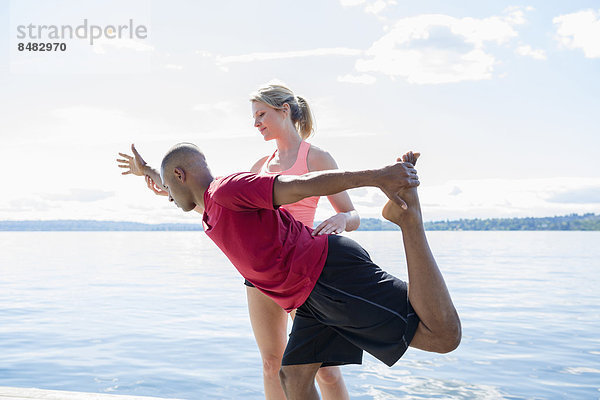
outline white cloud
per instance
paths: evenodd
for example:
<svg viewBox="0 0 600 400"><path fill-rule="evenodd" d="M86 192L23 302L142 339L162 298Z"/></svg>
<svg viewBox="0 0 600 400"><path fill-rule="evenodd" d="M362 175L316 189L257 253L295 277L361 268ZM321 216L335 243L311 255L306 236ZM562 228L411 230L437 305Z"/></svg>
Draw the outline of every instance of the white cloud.
<svg viewBox="0 0 600 400"><path fill-rule="evenodd" d="M150 52L154 51L154 47L150 45L131 39L98 39L94 44L93 49L95 53L100 54L107 54L107 47L112 47L118 49L125 49L132 50L138 52Z"/></svg>
<svg viewBox="0 0 600 400"><path fill-rule="evenodd" d="M527 45L522 45L517 47L515 51L518 55L531 57L538 60L546 60L547 58L546 53L544 50L540 49L536 49L534 50L531 46Z"/></svg>
<svg viewBox="0 0 600 400"><path fill-rule="evenodd" d="M365 0L340 0L340 4L345 7L349 7L356 6L363 4L367 1Z"/></svg>
<svg viewBox="0 0 600 400"><path fill-rule="evenodd" d="M264 61L280 59L284 59L308 57L321 56L357 56L363 53L361 50L339 47L337 48L324 48L304 50L281 52L259 52L233 56L217 56L216 61L218 65L221 65L233 63L246 63L260 61Z"/></svg>
<svg viewBox="0 0 600 400"><path fill-rule="evenodd" d="M376 82L376 78L375 77L371 75L365 74L358 75L346 74L347 75L339 76L337 77L337 81L340 82L350 83L367 84L372 84Z"/></svg>
<svg viewBox="0 0 600 400"><path fill-rule="evenodd" d="M569 204L600 204L600 185L589 185L591 186L586 186L569 190L558 191L546 198L547 202Z"/></svg>
<svg viewBox="0 0 600 400"><path fill-rule="evenodd" d="M357 60L356 69L362 72L379 72L392 77L398 76L403 77L410 83L423 84L438 84L474 80L491 79L495 59L481 50L475 50L462 54L445 50L423 49L425 50L401 50L391 51L383 55L378 55L370 60Z"/></svg>
<svg viewBox="0 0 600 400"><path fill-rule="evenodd" d="M42 195L41 194L41 198L52 201L60 201L58 202L66 201L93 202L103 200L114 196L115 192L109 191L99 190L93 189L73 188L67 193L50 193Z"/></svg>
<svg viewBox="0 0 600 400"><path fill-rule="evenodd" d="M175 70L183 70L183 66L174 64L166 64L165 67L166 69Z"/></svg>
<svg viewBox="0 0 600 400"><path fill-rule="evenodd" d="M523 24L521 18L493 16L488 18L481 19L471 18L470 17L445 21L441 21L443 27L445 22L450 28L453 33L463 37L465 42L474 44L477 47L481 47L488 41L500 44L505 43L511 39L518 36L518 34L513 26L517 24Z"/></svg>
<svg viewBox="0 0 600 400"><path fill-rule="evenodd" d="M523 24L527 21L524 16L524 11L533 11L534 9L533 7L529 6L524 7L520 6L511 6L504 9L505 15L504 19L510 21L515 24Z"/></svg>
<svg viewBox="0 0 600 400"><path fill-rule="evenodd" d="M142 118L134 117L121 110L113 108L102 108L86 106L70 106L50 111L50 116L56 119L46 127L47 136L46 140L53 142L60 141L77 141L82 132L91 137L101 137L104 143L111 141L118 143L122 142L124 133L133 136L143 132L146 137L151 137L153 132L158 132L169 128L165 125L160 128L156 122L148 122Z"/></svg>
<svg viewBox="0 0 600 400"><path fill-rule="evenodd" d="M364 5L364 11L367 13L377 15L379 14L390 5L396 5L398 1L394 0L376 0L372 1L360 0L340 0L340 4L344 7L349 7L360 6Z"/></svg>
<svg viewBox="0 0 600 400"><path fill-rule="evenodd" d="M57 207L56 205L52 206L46 201L41 200L37 198L33 198L21 197L22 198L15 199L5 202L7 204L0 204L0 218L9 220L20 219L29 219L31 214L37 212L47 212Z"/></svg>
<svg viewBox="0 0 600 400"><path fill-rule="evenodd" d="M379 72L392 77L401 77L412 83L423 84L436 84L474 80L491 79L496 59L485 50L485 45L489 42L503 45L519 35L513 26L525 23L524 13L521 8L506 9L505 15L480 19L474 18L456 18L451 16L438 14L425 14L401 19L366 51L366 58L357 60L355 67L358 72Z"/></svg>
<svg viewBox="0 0 600 400"><path fill-rule="evenodd" d="M569 14L558 16L553 19L554 24L557 25L556 38L561 44L570 49L582 49L586 58L600 58L600 10L597 11L590 9Z"/></svg>
<svg viewBox="0 0 600 400"><path fill-rule="evenodd" d="M194 105L193 108L194 111L206 112L217 111L228 113L232 110L233 106L232 102L226 101L219 101L215 103L203 103Z"/></svg>
<svg viewBox="0 0 600 400"><path fill-rule="evenodd" d="M365 12L376 15L380 13L382 11L391 3L396 3L394 2L387 2L383 0L377 0L371 3L370 3L365 6Z"/></svg>
<svg viewBox="0 0 600 400"><path fill-rule="evenodd" d="M458 195L462 193L462 191L459 187L455 186L454 186L450 192L448 194L452 196L454 196Z"/></svg>
<svg viewBox="0 0 600 400"><path fill-rule="evenodd" d="M203 50L196 50L198 51L194 52L202 57L210 58L214 57L214 54L211 52Z"/></svg>

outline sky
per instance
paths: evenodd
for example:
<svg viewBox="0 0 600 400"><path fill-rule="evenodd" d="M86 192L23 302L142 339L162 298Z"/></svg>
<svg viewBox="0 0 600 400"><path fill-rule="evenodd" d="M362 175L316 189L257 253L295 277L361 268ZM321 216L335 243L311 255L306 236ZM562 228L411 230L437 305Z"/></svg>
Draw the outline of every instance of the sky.
<svg viewBox="0 0 600 400"><path fill-rule="evenodd" d="M281 82L309 101L317 124L311 143L329 152L343 170L382 168L408 150L419 151L420 194L425 220L565 215L572 213L600 212L600 132L598 125L600 98L600 4L596 1L418 1L385 0L231 1L49 1L17 0L0 2L0 142L4 195L0 199L0 220L96 219L147 222L200 222L198 214L182 212L164 198L151 193L139 177L121 175L115 161L118 152L128 152L133 142L149 164L157 166L170 145L191 141L203 149L215 176L248 170L256 160L275 151L275 142L264 142L253 124L249 94L266 83ZM352 201L362 217L378 217L386 198L377 188L351 189ZM18 51L19 43L65 43L66 51ZM334 211L325 199L321 200L316 219L326 219Z"/></svg>

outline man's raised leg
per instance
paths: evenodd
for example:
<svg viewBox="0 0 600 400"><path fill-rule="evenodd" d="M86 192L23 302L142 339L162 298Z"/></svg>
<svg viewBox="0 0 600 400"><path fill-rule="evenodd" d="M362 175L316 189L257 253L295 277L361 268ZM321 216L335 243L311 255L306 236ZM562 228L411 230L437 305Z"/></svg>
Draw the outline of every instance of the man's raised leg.
<svg viewBox="0 0 600 400"><path fill-rule="evenodd" d="M279 375L286 396L288 400L303 400L320 399L314 383L316 374L321 366L321 363L314 363L312 364L286 365L281 367Z"/></svg>
<svg viewBox="0 0 600 400"><path fill-rule="evenodd" d="M408 268L408 290L410 303L420 319L419 325L410 345L423 350L444 353L452 351L459 345L461 337L461 323L442 275L430 250L425 233L419 200L416 187L401 191L398 195L408 204L408 209L404 210L394 202L390 201L385 205L382 214L385 218L401 227Z"/></svg>

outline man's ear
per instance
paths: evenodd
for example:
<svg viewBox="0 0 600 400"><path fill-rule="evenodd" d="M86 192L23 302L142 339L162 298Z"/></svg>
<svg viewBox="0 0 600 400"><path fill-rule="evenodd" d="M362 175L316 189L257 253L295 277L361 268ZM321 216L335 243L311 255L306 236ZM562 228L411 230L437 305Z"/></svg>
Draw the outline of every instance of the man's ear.
<svg viewBox="0 0 600 400"><path fill-rule="evenodd" d="M179 167L177 167L174 169L174 173L176 178L179 182L184 183L186 179L185 173L183 169Z"/></svg>

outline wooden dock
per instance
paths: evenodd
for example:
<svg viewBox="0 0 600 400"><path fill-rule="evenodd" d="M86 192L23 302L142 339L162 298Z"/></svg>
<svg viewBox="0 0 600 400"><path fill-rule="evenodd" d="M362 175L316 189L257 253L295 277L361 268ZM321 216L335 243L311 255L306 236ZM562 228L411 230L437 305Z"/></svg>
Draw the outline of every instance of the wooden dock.
<svg viewBox="0 0 600 400"><path fill-rule="evenodd" d="M120 395L115 395L94 393L76 392L66 391L46 390L31 388L0 387L0 400L86 400L181 400L179 399L170 399L151 397L138 396Z"/></svg>

